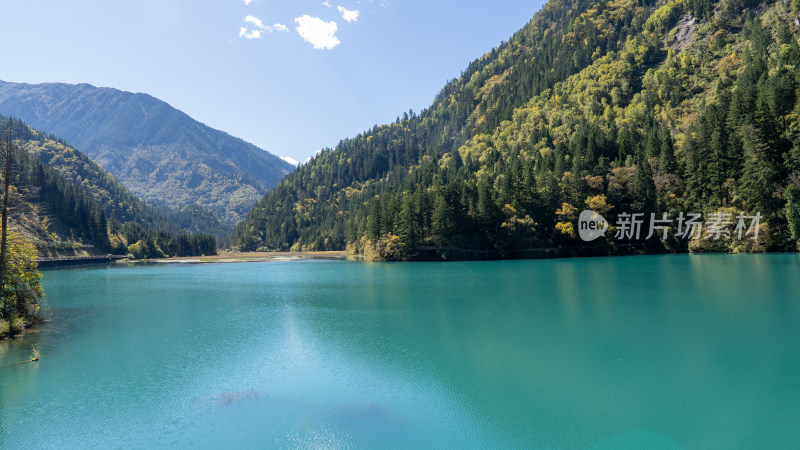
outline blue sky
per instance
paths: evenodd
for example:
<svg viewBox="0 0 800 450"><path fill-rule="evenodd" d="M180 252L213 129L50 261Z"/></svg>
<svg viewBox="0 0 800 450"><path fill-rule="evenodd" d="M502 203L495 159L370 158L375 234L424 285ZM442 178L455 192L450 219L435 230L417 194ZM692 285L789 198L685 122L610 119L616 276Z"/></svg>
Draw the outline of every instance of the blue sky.
<svg viewBox="0 0 800 450"><path fill-rule="evenodd" d="M31 83L50 82L85 83L154 95L204 123L244 139L278 155L302 161L322 147L333 147L341 139L354 136L376 124L388 123L409 109L418 111L428 106L447 80L458 76L468 63L494 47L524 25L542 5L544 1L509 1L335 0L321 1L225 0L208 1L174 0L111 1L107 0L28 0L4 3L0 38L5 44L0 80Z"/></svg>

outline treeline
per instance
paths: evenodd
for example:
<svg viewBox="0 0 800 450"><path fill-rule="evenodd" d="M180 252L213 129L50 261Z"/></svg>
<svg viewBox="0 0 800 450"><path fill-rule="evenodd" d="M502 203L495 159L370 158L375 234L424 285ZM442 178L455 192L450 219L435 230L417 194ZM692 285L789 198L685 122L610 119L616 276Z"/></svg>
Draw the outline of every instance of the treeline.
<svg viewBox="0 0 800 450"><path fill-rule="evenodd" d="M216 240L214 236L203 234L175 234L163 231L156 231L144 228L139 223L130 222L120 225L113 221L110 232L118 233L124 238L124 242L131 243L125 250L136 259L147 259L172 257L212 255L216 254Z"/></svg>
<svg viewBox="0 0 800 450"><path fill-rule="evenodd" d="M210 211L196 204L191 204L178 209L171 209L165 206L158 206L154 208L172 224L176 225L178 229L155 226L151 227L155 229L168 230L174 232L210 234L218 238L222 238L226 237L230 234L232 227L224 223Z"/></svg>
<svg viewBox="0 0 800 450"><path fill-rule="evenodd" d="M549 2L532 22L505 44L472 64L466 73L446 87L429 110L374 129L321 154L289 176L270 192L234 231L232 242L244 249L350 249L378 259L409 259L454 248L496 256L510 256L523 249L590 247L591 251L614 252L616 243L609 237L588 245L578 241L574 224L576 212L588 208L604 213L612 223L623 212L663 213L733 211L763 214L766 223L759 249L795 251L800 234L800 82L797 13L785 2L769 3L753 17L749 3L733 1L719 3L707 1L669 1L651 14L650 4L635 2ZM686 250L692 242L649 242L650 250ZM676 26L694 34L690 40L675 42Z"/></svg>

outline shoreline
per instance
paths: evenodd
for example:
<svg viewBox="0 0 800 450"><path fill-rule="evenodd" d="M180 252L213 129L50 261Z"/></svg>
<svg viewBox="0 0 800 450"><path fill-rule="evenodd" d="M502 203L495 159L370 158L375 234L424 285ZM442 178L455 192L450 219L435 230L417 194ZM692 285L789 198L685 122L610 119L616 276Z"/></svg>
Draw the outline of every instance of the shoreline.
<svg viewBox="0 0 800 450"><path fill-rule="evenodd" d="M324 252L224 252L216 255L202 256L185 256L170 258L142 259L130 259L126 257L114 255L92 256L77 256L54 258L40 258L37 262L40 269L63 267L74 267L94 265L151 264L199 264L222 263L260 262L277 261L297 261L307 259L334 259L338 260L347 259L347 251L326 251Z"/></svg>
<svg viewBox="0 0 800 450"><path fill-rule="evenodd" d="M286 251L276 251L274 252L224 252L216 255L149 259L131 259L117 256L54 258L39 260L39 268L77 267L95 265L171 264L204 264L270 262L310 260L352 260L369 261L363 255L352 255L345 251L316 251L308 252ZM536 249L524 251L505 257L499 255L465 251L450 251L445 254L411 259L397 262L447 262L470 261L521 260L562 259L625 256L637 256L667 254L750 254L762 252L746 252L741 253L721 252L653 252L629 251L607 254L600 252L583 252L567 251L555 252L550 249ZM786 253L790 254L796 252L763 252L777 254ZM370 261L372 262L389 262L387 261Z"/></svg>
<svg viewBox="0 0 800 450"><path fill-rule="evenodd" d="M270 262L279 261L288 261L314 259L342 260L347 259L347 251L296 252L287 251L289 252L234 252L222 253L215 255L203 256L134 260L126 259L115 262L119 264L155 263L164 264L174 264L178 263L191 264L222 263Z"/></svg>
<svg viewBox="0 0 800 450"><path fill-rule="evenodd" d="M349 258L346 251L324 251L322 252L224 252L216 255L149 259L130 259L126 257L112 255L102 256L50 258L42 258L37 261L40 269L102 265L156 264L176 264L180 263L187 264L230 263L290 261L312 259L343 260Z"/></svg>

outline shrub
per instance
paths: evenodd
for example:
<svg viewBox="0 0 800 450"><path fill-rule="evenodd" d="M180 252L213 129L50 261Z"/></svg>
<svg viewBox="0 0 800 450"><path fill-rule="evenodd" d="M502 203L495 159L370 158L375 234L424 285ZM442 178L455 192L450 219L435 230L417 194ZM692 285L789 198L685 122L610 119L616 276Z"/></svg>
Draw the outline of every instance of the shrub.
<svg viewBox="0 0 800 450"><path fill-rule="evenodd" d="M37 314L41 312L40 300L43 296L43 292L39 282L41 275L37 269L37 251L35 246L23 238L22 235L13 230L8 230L3 290L0 294L0 319L6 324L0 328L8 330L0 334L13 335L22 331L28 323L37 321Z"/></svg>

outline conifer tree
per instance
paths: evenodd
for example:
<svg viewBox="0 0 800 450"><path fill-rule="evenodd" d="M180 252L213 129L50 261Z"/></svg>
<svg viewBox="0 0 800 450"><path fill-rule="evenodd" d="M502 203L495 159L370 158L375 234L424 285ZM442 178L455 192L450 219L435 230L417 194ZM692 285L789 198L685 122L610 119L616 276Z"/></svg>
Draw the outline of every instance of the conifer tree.
<svg viewBox="0 0 800 450"><path fill-rule="evenodd" d="M655 185L652 174L652 170L650 165L646 158L642 158L639 162L637 166L633 184L633 192L634 198L632 208L634 212L642 212L646 213L655 211L656 201L656 192Z"/></svg>

